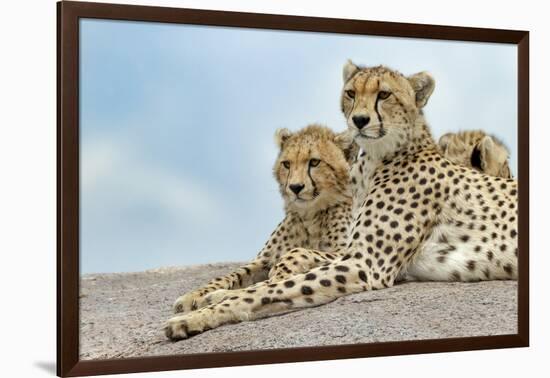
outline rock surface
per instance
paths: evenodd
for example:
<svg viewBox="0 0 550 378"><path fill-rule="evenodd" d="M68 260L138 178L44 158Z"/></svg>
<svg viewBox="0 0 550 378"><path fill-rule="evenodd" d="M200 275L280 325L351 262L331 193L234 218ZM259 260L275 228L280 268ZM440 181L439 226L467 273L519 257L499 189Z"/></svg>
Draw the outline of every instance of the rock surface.
<svg viewBox="0 0 550 378"><path fill-rule="evenodd" d="M505 334L517 333L517 283L513 281L497 281L474 283L412 283L400 284L388 289L356 294L341 298L329 304L260 320L224 326L179 342L168 342L161 329L162 325L172 314L171 305L178 296L203 284L213 277L228 273L240 264L234 263L219 263L199 266L155 269L144 272L84 275L81 280L80 317L81 315L80 359L122 358L143 356L232 351L409 340Z"/></svg>

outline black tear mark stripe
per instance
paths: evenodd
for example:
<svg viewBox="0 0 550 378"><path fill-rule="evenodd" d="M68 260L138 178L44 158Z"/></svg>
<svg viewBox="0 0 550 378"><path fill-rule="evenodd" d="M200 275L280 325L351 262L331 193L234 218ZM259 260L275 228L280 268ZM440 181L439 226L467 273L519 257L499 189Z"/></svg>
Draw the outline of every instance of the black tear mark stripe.
<svg viewBox="0 0 550 378"><path fill-rule="evenodd" d="M382 133L383 127L383 123L381 115L379 111L378 106L380 98L380 94L378 93L375 103L375 111L377 115L379 123L380 123L380 130Z"/></svg>
<svg viewBox="0 0 550 378"><path fill-rule="evenodd" d="M310 179L313 187L313 190L314 196L317 191L316 184L311 175L311 165L308 164L308 167L307 172Z"/></svg>

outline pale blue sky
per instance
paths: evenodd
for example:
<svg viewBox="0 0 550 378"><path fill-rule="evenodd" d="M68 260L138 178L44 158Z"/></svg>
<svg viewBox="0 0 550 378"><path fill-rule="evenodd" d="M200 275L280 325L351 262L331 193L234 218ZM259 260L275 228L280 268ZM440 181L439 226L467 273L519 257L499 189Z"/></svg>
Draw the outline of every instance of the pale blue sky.
<svg viewBox="0 0 550 378"><path fill-rule="evenodd" d="M81 235L81 273L136 271L164 266L185 265L223 261L243 261L254 257L283 215L282 204L271 169L277 152L273 140L274 130L279 127L297 129L315 121L343 131L345 123L339 109L342 67L347 58L364 65L385 64L406 74L427 70L436 78L436 89L424 112L436 138L448 131L482 128L499 136L510 147L513 172L517 173L516 48L511 45L312 33L84 19L80 21Z"/></svg>

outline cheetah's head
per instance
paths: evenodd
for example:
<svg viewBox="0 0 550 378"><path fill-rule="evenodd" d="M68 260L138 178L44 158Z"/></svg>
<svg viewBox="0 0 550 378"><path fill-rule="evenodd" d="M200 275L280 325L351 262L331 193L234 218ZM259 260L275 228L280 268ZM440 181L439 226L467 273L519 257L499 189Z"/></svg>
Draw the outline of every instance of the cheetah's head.
<svg viewBox="0 0 550 378"><path fill-rule="evenodd" d="M399 148L412 138L416 121L422 109L426 104L435 87L435 81L428 73L423 72L407 77L395 71L383 66L371 67L360 67L349 61L344 66L343 74L344 84L341 97L341 108L346 118L349 132L358 144L365 150L385 150Z"/></svg>
<svg viewBox="0 0 550 378"><path fill-rule="evenodd" d="M307 211L325 208L344 199L349 199L349 179L350 161L357 156L358 147L349 137L349 133L336 134L328 128L317 125L311 125L294 133L286 129L276 130L275 139L280 151L274 166L274 174L287 207L296 211Z"/></svg>
<svg viewBox="0 0 550 378"><path fill-rule="evenodd" d="M456 133L448 133L442 136L439 141L439 145L445 157L455 163L469 167L493 176L507 178L512 178L509 162L509 152L506 146L494 136L488 135L484 132L480 130L472 130Z"/></svg>

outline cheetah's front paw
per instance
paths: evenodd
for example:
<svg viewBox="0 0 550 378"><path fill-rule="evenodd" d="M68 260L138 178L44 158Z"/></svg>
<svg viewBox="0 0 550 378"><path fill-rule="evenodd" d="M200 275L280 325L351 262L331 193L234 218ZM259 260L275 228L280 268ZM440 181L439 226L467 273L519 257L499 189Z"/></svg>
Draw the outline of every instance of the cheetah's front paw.
<svg viewBox="0 0 550 378"><path fill-rule="evenodd" d="M200 312L193 312L185 315L180 315L173 317L167 321L164 327L164 331L167 338L175 341L189 338L190 337L203 332L209 328L206 323L206 318Z"/></svg>

